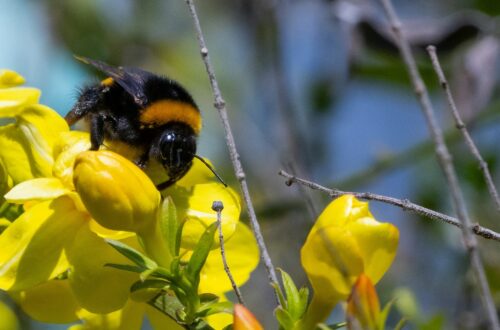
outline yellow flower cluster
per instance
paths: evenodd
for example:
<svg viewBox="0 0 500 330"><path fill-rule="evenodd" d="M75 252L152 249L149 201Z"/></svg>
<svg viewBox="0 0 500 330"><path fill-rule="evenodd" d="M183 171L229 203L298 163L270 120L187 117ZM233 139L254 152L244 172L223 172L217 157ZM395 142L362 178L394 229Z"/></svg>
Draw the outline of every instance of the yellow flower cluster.
<svg viewBox="0 0 500 330"><path fill-rule="evenodd" d="M138 274L104 266L108 264L130 264L129 260L112 248L104 239L119 240L138 250L144 249L145 253L160 265L169 265L171 256L158 230L158 216L161 198L150 178L129 160L111 151L87 151L90 147L88 133L70 131L64 119L51 109L37 103L41 92L35 88L16 87L25 81L22 77L11 71L0 71L0 121L0 174L0 202L5 206L22 205L23 211L15 220L1 219L6 227L0 235L0 289L8 292L32 318L45 322L68 323L79 319L84 321L73 329L120 329L126 324L128 329L139 329L145 314L157 329L180 327L170 319L146 304L132 300L129 292L131 284L140 279ZM208 226L216 220L216 213L211 210L212 200L222 200L225 206L221 223L225 236L228 262L238 286L246 282L258 262L258 249L250 230L239 221L240 206L237 194L202 173L208 170L196 161L187 176L166 192L174 202L184 227L180 253L188 259L195 244ZM223 296L224 292L231 290L231 284L224 273L219 249L212 249L201 272L199 290Z"/></svg>

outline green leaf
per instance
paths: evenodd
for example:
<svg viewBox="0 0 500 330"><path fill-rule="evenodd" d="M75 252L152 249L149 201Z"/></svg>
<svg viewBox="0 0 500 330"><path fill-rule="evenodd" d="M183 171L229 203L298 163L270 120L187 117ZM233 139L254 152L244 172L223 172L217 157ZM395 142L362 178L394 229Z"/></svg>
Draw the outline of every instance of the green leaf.
<svg viewBox="0 0 500 330"><path fill-rule="evenodd" d="M185 307L183 305L176 296L166 293L157 297L157 298L150 302L150 304L170 317L178 322L184 320L178 317L181 315Z"/></svg>
<svg viewBox="0 0 500 330"><path fill-rule="evenodd" d="M133 283L130 289L130 292L133 292L146 289L167 289L170 284L170 283L164 280L156 279L149 279L142 281L140 280Z"/></svg>
<svg viewBox="0 0 500 330"><path fill-rule="evenodd" d="M186 268L186 275L192 284L196 287L198 286L199 278L199 274L202 268L205 263L207 257L213 244L214 238L214 234L217 229L217 224L218 223L214 222L207 228L201 237L195 248Z"/></svg>
<svg viewBox="0 0 500 330"><path fill-rule="evenodd" d="M393 299L387 303L382 310L379 316L378 323L378 328L381 329L385 329L385 324L390 311L394 303L395 299Z"/></svg>
<svg viewBox="0 0 500 330"><path fill-rule="evenodd" d="M168 270L162 267L158 267L152 272L151 277L159 278L160 279L164 279L171 282L175 280L174 279L175 276L171 274Z"/></svg>
<svg viewBox="0 0 500 330"><path fill-rule="evenodd" d="M408 320L407 319L403 317L396 325L394 329L395 330L402 330L403 328L406 324Z"/></svg>
<svg viewBox="0 0 500 330"><path fill-rule="evenodd" d="M170 196L163 201L161 210L160 223L160 228L165 241L167 242L171 255L176 256L177 248L177 240L179 225L176 208L174 203Z"/></svg>
<svg viewBox="0 0 500 330"><path fill-rule="evenodd" d="M294 328L295 323L288 311L283 308L283 307L280 306L275 309L275 315L281 327L286 330L290 330Z"/></svg>
<svg viewBox="0 0 500 330"><path fill-rule="evenodd" d="M105 267L109 267L127 271L138 273L141 273L145 271L146 269L146 268L134 265L118 264L111 263L107 263L106 265L105 263Z"/></svg>
<svg viewBox="0 0 500 330"><path fill-rule="evenodd" d="M146 270L140 273L139 277L141 281L145 281L149 277L157 270L155 269L146 269Z"/></svg>
<svg viewBox="0 0 500 330"><path fill-rule="evenodd" d="M204 317L215 314L219 313L223 313L232 314L233 312L233 305L231 302L227 301L222 301L224 302L219 302L208 304L202 305L198 310L196 314L199 317Z"/></svg>
<svg viewBox="0 0 500 330"><path fill-rule="evenodd" d="M175 252L174 256L179 256L181 243L182 235L182 231L184 226L186 222L185 221L181 223L178 228L175 243Z"/></svg>
<svg viewBox="0 0 500 330"><path fill-rule="evenodd" d="M279 285L278 284L273 282L271 285L274 289L277 295L281 306L287 307L286 306L286 300Z"/></svg>
<svg viewBox="0 0 500 330"><path fill-rule="evenodd" d="M338 323L337 323L330 325L327 326L323 324L318 324L317 327L321 329L332 330L334 330L346 327L347 326L347 322L340 322ZM327 328L320 328L320 325L325 327Z"/></svg>
<svg viewBox="0 0 500 330"><path fill-rule="evenodd" d="M306 311L308 306L309 290L307 287L302 287L299 291L299 311L298 309L299 319L301 319L302 318Z"/></svg>
<svg viewBox="0 0 500 330"><path fill-rule="evenodd" d="M147 257L138 251L119 241L108 239L105 241L110 245L116 250L123 255L133 262L138 266L143 267L147 269L154 269L158 267L155 261Z"/></svg>
<svg viewBox="0 0 500 330"><path fill-rule="evenodd" d="M305 310L305 307L301 306L301 298L298 290L289 274L281 269L277 269L281 272L283 285L286 296L286 302L287 300L286 308L292 319L296 320L300 319L302 315L301 311Z"/></svg>
<svg viewBox="0 0 500 330"><path fill-rule="evenodd" d="M199 295L200 301L202 304L213 303L218 302L219 298L220 297L216 295L211 293L203 293Z"/></svg>

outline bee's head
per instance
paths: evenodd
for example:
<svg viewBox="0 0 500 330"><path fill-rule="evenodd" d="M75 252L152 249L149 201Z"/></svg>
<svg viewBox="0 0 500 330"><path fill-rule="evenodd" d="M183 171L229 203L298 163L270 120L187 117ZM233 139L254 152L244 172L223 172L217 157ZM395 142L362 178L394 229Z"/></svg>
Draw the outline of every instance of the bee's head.
<svg viewBox="0 0 500 330"><path fill-rule="evenodd" d="M185 174L190 167L193 159L196 153L196 137L192 129L188 126L184 124L172 123L164 129L152 149L153 155L164 167L167 171L170 178L180 178Z"/></svg>

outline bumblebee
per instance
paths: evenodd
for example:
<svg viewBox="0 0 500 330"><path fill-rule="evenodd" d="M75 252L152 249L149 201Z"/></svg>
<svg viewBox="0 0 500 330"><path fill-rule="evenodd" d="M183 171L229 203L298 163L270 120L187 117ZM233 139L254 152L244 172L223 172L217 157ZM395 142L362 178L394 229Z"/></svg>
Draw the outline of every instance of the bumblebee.
<svg viewBox="0 0 500 330"><path fill-rule="evenodd" d="M169 179L156 187L160 190L165 189L183 177L190 168L194 157L199 159L222 181L212 168L200 157L196 155L197 139L202 127L202 118L198 107L189 93L178 83L170 79L137 68L125 67L113 67L103 62L82 57L76 57L82 62L92 66L108 76L99 83L83 88L76 103L65 118L70 126L82 119L88 122L90 129L91 150L98 150L104 141L124 145L135 151L135 164L144 169L151 159L158 161L165 169Z"/></svg>

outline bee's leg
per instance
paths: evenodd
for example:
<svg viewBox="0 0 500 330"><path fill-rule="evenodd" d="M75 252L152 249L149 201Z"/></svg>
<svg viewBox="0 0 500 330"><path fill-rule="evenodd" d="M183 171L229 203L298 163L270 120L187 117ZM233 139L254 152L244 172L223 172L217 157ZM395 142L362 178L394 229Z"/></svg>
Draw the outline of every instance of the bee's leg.
<svg viewBox="0 0 500 330"><path fill-rule="evenodd" d="M149 158L149 154L150 153L146 152L138 158L135 162L138 167L142 169L144 169L146 166L148 162Z"/></svg>
<svg viewBox="0 0 500 330"><path fill-rule="evenodd" d="M105 117L101 114L93 114L91 118L90 134L91 146L90 150L98 150L101 145L103 144L104 138L104 125Z"/></svg>
<svg viewBox="0 0 500 330"><path fill-rule="evenodd" d="M170 179L166 181L157 185L156 184L156 188L160 191L165 189L169 187L174 184L177 180L178 179Z"/></svg>
<svg viewBox="0 0 500 330"><path fill-rule="evenodd" d="M184 167L181 171L177 173L172 177L168 180L164 182L157 185L156 186L159 191L163 190L169 187L179 180L180 179L188 172L191 167L191 165Z"/></svg>
<svg viewBox="0 0 500 330"><path fill-rule="evenodd" d="M74 124L79 120L88 114L94 112L101 107L103 94L104 91L102 86L98 85L88 87L83 90L80 95L77 102L71 110L65 117L65 119L70 126Z"/></svg>

